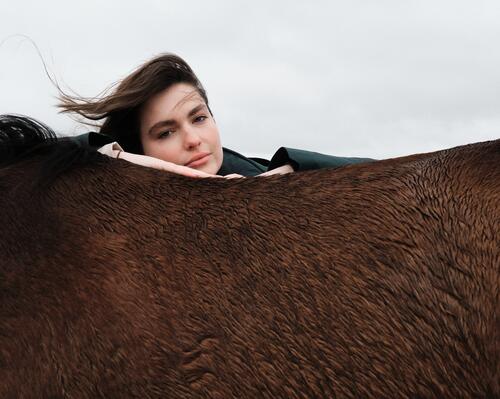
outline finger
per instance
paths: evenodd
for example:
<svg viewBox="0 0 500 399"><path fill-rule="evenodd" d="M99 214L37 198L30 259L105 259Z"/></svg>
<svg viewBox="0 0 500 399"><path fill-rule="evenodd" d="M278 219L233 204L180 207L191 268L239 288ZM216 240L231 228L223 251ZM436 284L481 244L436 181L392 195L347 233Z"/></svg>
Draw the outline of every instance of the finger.
<svg viewBox="0 0 500 399"><path fill-rule="evenodd" d="M168 168L171 172L190 177L205 178L209 177L213 177L214 175L201 171L187 167L177 165L173 164Z"/></svg>
<svg viewBox="0 0 500 399"><path fill-rule="evenodd" d="M230 179L239 178L243 178L245 177L239 174L233 173L234 174L225 175L224 178Z"/></svg>
<svg viewBox="0 0 500 399"><path fill-rule="evenodd" d="M189 177L195 177L200 178L208 177L213 176L205 172L194 169L166 161L154 159L154 166L161 170L181 175Z"/></svg>

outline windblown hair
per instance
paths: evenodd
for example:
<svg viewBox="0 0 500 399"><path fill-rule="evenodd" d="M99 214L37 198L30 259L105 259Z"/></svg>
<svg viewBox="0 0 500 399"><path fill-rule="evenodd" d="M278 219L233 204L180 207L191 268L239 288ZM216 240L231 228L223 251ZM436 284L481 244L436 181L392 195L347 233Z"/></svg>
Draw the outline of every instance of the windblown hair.
<svg viewBox="0 0 500 399"><path fill-rule="evenodd" d="M100 98L87 98L66 94L59 88L60 94L58 107L62 109L62 113L75 113L89 120L94 121L105 119L99 131L114 138L127 151L142 154L143 150L140 138L139 113L142 107L151 97L177 83L186 83L192 85L198 92L209 108L206 92L201 83L189 65L181 58L175 54L165 53L154 58L139 67L133 72L117 84L110 94Z"/></svg>
<svg viewBox="0 0 500 399"><path fill-rule="evenodd" d="M70 169L78 165L83 165L98 159L105 163L108 157L103 156L96 151L91 151L81 146L77 142L66 137L58 138L53 130L37 120L25 116L5 114L0 116L0 169L38 156L43 156L44 161L40 166L38 178L32 182L39 187L50 184L59 176Z"/></svg>

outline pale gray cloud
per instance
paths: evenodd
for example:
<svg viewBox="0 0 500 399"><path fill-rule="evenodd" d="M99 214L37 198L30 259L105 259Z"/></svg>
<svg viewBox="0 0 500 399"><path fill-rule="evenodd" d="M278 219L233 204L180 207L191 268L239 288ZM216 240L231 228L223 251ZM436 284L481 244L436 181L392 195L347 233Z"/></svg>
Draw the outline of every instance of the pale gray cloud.
<svg viewBox="0 0 500 399"><path fill-rule="evenodd" d="M190 63L206 86L225 145L248 154L271 154L278 146L287 145L340 155L386 157L431 150L500 137L500 54L497 49L500 38L500 3L496 0L487 1L407 0L363 1L359 0L302 2L274 1L180 1L20 1L3 11L0 40L15 33L25 34L36 42L50 70L59 80L83 95L94 95L155 54L166 51L178 53ZM59 131L72 134L86 130L65 116L57 115L54 107L56 91L44 74L40 60L30 44L14 37L0 46L0 112L24 113L44 121Z"/></svg>

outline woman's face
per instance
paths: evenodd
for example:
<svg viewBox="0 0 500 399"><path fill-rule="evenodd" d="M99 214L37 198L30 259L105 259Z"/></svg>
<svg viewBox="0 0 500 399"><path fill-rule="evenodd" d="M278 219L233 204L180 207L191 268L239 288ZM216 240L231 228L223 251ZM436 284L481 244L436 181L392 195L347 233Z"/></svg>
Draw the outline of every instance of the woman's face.
<svg viewBox="0 0 500 399"><path fill-rule="evenodd" d="M185 83L177 83L152 97L145 103L140 113L140 124L141 138L144 154L180 165L184 165L211 174L216 174L222 163L222 149L218 129L203 99L193 86Z"/></svg>

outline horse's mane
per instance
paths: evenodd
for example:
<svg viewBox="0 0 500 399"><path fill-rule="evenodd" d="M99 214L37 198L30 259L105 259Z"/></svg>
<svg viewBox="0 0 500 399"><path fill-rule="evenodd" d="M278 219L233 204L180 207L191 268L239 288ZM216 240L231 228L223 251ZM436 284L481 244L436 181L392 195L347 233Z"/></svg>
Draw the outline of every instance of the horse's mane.
<svg viewBox="0 0 500 399"><path fill-rule="evenodd" d="M42 157L41 162L38 166L39 174L37 182L47 184L53 181L62 174L77 167L102 162L106 162L107 158L96 151L92 150L81 145L76 141L68 137L58 137L53 130L44 124L32 118L24 116L7 114L8 115L0 115L0 169L38 157Z"/></svg>

